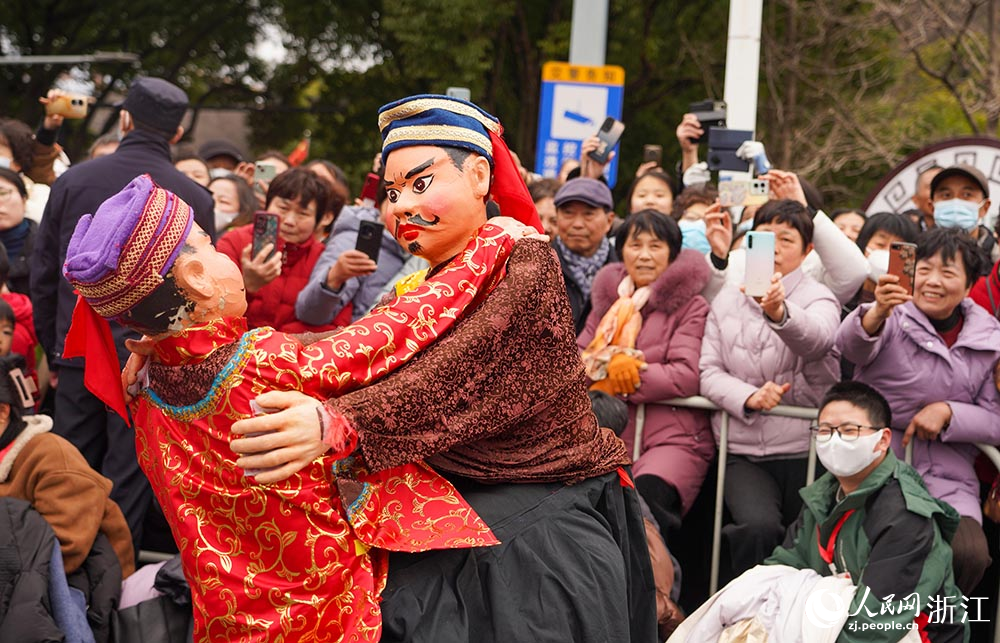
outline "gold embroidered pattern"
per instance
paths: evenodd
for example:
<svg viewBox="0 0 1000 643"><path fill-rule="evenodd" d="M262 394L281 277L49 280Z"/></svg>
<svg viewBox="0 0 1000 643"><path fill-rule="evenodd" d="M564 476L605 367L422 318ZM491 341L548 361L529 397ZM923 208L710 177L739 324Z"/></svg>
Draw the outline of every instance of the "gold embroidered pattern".
<svg viewBox="0 0 1000 643"><path fill-rule="evenodd" d="M378 121L380 132L384 132L385 128L393 121L404 119L432 109L440 109L476 119L488 130L498 134L502 133L500 123L486 116L479 110L472 106L460 102L437 98L419 98L407 102L379 114Z"/></svg>
<svg viewBox="0 0 1000 643"><path fill-rule="evenodd" d="M400 140L409 140L435 142L439 145L441 141L456 141L468 143L482 148L492 155L493 151L492 143L488 137L463 127L440 125L413 125L393 129L384 140L383 149Z"/></svg>

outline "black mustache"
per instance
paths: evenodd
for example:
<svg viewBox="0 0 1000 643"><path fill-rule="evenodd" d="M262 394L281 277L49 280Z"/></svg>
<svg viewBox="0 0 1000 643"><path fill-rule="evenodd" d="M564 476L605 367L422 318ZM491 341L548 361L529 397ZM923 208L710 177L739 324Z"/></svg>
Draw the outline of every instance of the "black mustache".
<svg viewBox="0 0 1000 643"><path fill-rule="evenodd" d="M441 218L437 215L430 215L434 218L430 220L423 218L420 214L407 215L407 223L426 227L430 227L438 224Z"/></svg>

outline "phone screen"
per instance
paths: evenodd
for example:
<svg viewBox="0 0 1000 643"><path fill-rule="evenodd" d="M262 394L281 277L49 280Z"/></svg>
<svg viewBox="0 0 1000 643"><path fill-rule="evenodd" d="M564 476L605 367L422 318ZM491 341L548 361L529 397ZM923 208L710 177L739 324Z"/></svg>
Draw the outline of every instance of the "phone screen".
<svg viewBox="0 0 1000 643"><path fill-rule="evenodd" d="M368 255L373 261L377 263L381 246L382 233L384 226L379 223L362 220L359 225L358 235L356 245L356 249Z"/></svg>
<svg viewBox="0 0 1000 643"><path fill-rule="evenodd" d="M752 297L763 297L770 286L771 279L774 273L775 236L773 232L749 231L745 239L746 252L745 285L745 294Z"/></svg>
<svg viewBox="0 0 1000 643"><path fill-rule="evenodd" d="M251 258L255 258L268 243L272 244L272 250L267 259L271 258L277 250L278 238L279 219L278 215L266 212L257 212L254 219L253 238L251 252Z"/></svg>

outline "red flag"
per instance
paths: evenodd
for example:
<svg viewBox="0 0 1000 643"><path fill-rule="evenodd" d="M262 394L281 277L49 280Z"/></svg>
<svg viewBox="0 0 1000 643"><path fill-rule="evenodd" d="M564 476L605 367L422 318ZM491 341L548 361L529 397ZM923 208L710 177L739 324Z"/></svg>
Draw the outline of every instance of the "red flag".
<svg viewBox="0 0 1000 643"><path fill-rule="evenodd" d="M308 159L310 146L310 138L307 136L300 141L288 156L288 160L291 166L295 167L298 166Z"/></svg>
<svg viewBox="0 0 1000 643"><path fill-rule="evenodd" d="M121 380L121 373L113 337L107 320L99 316L83 298L79 296L73 313L71 325L66 337L63 353L63 357L86 357L84 380L86 388L120 416L127 424L129 422Z"/></svg>

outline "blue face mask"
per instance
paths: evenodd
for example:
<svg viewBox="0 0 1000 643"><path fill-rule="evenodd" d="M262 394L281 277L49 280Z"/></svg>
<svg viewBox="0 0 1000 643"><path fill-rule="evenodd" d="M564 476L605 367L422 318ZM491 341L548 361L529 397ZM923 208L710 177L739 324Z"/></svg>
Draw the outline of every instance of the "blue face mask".
<svg viewBox="0 0 1000 643"><path fill-rule="evenodd" d="M704 254L711 252L711 247L706 235L706 226L704 220L693 221L689 220L680 220L678 224L682 234L682 248L692 249Z"/></svg>
<svg viewBox="0 0 1000 643"><path fill-rule="evenodd" d="M979 210L982 204L955 198L934 203L934 220L936 226L944 228L958 228L968 232L974 230L978 224L979 216Z"/></svg>

